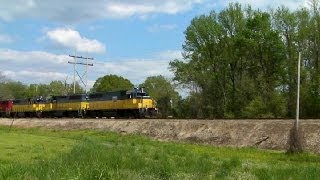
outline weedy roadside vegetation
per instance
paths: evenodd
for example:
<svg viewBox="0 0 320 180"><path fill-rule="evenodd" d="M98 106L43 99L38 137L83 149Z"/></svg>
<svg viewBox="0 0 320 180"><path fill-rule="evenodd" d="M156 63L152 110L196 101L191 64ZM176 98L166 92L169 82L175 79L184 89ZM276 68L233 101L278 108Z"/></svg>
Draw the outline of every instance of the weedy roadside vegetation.
<svg viewBox="0 0 320 180"><path fill-rule="evenodd" d="M0 127L0 175L0 179L317 179L320 175L320 156L306 153L296 154L287 154L283 152L248 148L215 147L204 145L168 142L161 142L139 135L123 135L115 133L90 130L77 130L69 131L34 129L21 129L15 128L10 131L7 127Z"/></svg>

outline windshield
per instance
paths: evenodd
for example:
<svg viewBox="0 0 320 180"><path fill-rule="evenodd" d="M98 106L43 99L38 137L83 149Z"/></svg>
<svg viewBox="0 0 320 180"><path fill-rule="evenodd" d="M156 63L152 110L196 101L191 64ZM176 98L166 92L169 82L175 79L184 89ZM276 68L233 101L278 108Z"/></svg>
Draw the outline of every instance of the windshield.
<svg viewBox="0 0 320 180"><path fill-rule="evenodd" d="M142 97L149 96L147 93L137 93L137 97Z"/></svg>

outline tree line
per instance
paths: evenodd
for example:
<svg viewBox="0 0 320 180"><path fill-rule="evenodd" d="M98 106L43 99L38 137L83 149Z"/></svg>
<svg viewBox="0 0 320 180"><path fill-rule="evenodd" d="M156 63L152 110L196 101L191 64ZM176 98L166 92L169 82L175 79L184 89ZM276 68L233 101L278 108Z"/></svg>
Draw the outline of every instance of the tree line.
<svg viewBox="0 0 320 180"><path fill-rule="evenodd" d="M186 108L185 112L189 112L189 117L208 118L290 118L295 117L298 51L302 52L301 99L301 116L305 118L320 118L320 112L320 27L320 17L318 1L314 0L310 2L310 8L303 8L293 11L284 6L268 11L263 11L236 3L230 5L218 13L214 11L194 18L185 31L185 41L183 45L183 59L170 62L170 68L174 73L176 82L190 89L191 93L182 103Z"/></svg>
<svg viewBox="0 0 320 180"><path fill-rule="evenodd" d="M36 98L42 96L43 98L55 95L64 95L73 94L73 84L68 84L62 81L57 80L53 81L48 84L30 84L28 85L18 81L14 81L7 78L3 75L2 75L0 71L0 99L17 99L32 98ZM76 84L76 93L82 93L86 91L77 83Z"/></svg>

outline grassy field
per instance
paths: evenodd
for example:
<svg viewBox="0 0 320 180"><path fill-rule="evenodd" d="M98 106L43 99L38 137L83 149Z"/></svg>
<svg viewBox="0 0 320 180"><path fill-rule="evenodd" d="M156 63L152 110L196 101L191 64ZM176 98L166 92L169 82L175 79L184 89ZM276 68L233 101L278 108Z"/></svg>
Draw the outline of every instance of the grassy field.
<svg viewBox="0 0 320 180"><path fill-rule="evenodd" d="M114 133L94 131L64 131L33 129L10 129L6 127L0 127L0 179L318 179L320 175L320 156L309 154L290 155L276 151L264 151L251 148L225 148L181 143L163 142L152 140L146 137L135 135L122 135Z"/></svg>

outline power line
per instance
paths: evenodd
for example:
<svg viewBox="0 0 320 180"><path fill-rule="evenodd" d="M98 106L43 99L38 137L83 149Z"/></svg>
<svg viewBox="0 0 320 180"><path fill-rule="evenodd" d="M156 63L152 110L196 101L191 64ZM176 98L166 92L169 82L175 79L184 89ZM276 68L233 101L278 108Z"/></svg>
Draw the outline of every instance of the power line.
<svg viewBox="0 0 320 180"><path fill-rule="evenodd" d="M92 62L91 64L88 64L80 62L75 63L70 61L67 62L70 64L78 64L82 65L93 66Z"/></svg>
<svg viewBox="0 0 320 180"><path fill-rule="evenodd" d="M79 56L73 55L69 55L69 57L78 58L83 59L94 60L94 58L88 57Z"/></svg>
<svg viewBox="0 0 320 180"><path fill-rule="evenodd" d="M77 56L76 54L74 55L70 55L68 56L74 58L74 62L68 61L69 64L73 64L73 72L74 70L73 84L74 85L73 90L75 95L75 82L76 80L75 81L76 73L77 73L82 83L84 84L85 88L85 92L87 92L88 76L88 66L93 66L93 63L88 64L88 60L94 60L94 58L90 57ZM85 65L86 67L86 69L84 75L81 77L77 71L76 70L76 65ZM77 62L77 59L85 59L86 61L86 63L81 62ZM85 83L82 78L84 76L85 76Z"/></svg>

